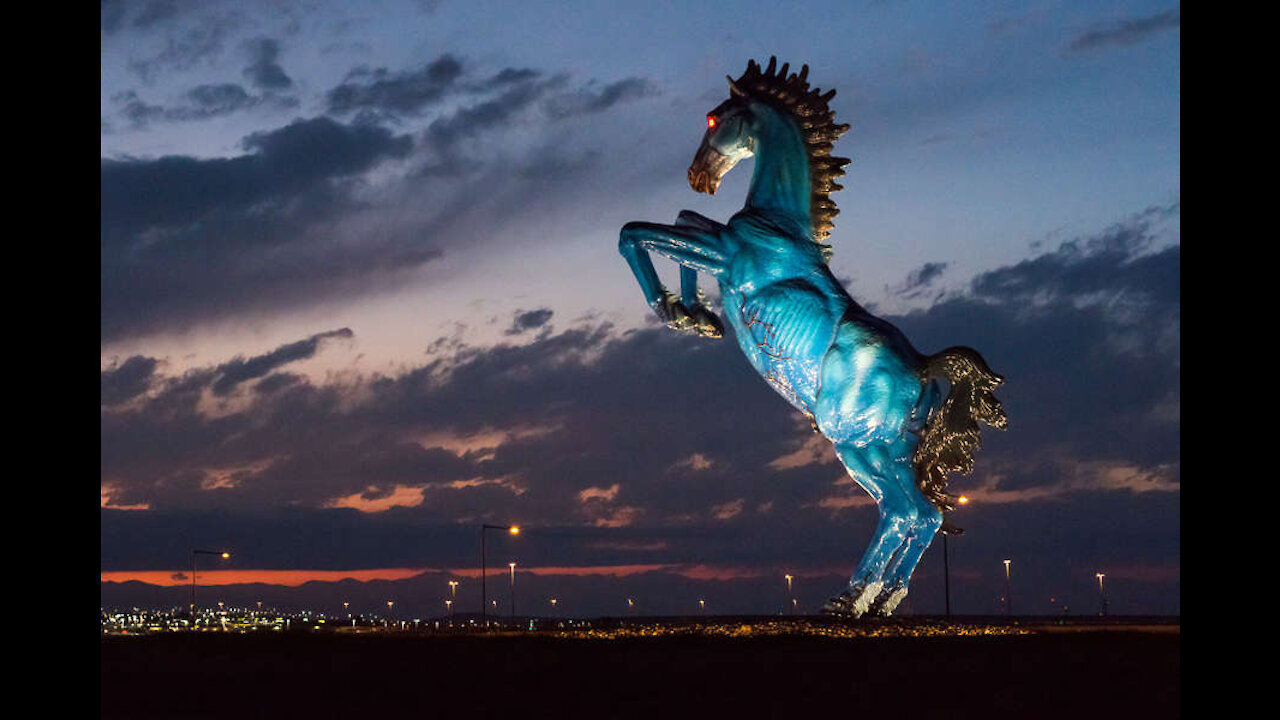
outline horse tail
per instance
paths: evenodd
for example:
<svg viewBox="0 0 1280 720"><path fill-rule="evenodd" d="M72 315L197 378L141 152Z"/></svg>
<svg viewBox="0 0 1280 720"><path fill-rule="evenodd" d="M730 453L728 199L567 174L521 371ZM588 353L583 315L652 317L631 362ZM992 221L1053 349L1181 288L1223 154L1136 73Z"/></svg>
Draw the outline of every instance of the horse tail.
<svg viewBox="0 0 1280 720"><path fill-rule="evenodd" d="M993 389L1003 383L1004 378L990 369L980 354L971 348L955 345L925 359L921 372L925 380L946 379L951 386L943 404L929 418L922 432L913 458L921 491L944 515L955 507L946 493L948 472L956 471L967 475L973 471L973 453L981 446L978 420L999 429L1007 428L1007 418L1001 402L992 393ZM941 530L950 534L959 534L962 530L945 522Z"/></svg>

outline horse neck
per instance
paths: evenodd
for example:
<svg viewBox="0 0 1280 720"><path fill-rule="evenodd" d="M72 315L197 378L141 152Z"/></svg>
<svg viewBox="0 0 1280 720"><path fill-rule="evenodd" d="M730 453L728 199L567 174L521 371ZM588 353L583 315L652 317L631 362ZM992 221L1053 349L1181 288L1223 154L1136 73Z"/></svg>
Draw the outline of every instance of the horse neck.
<svg viewBox="0 0 1280 720"><path fill-rule="evenodd" d="M757 117L761 118L755 137L755 167L746 203L746 209L796 224L806 235L811 233L809 159L800 131L789 117L770 107L761 105L763 109L757 112Z"/></svg>

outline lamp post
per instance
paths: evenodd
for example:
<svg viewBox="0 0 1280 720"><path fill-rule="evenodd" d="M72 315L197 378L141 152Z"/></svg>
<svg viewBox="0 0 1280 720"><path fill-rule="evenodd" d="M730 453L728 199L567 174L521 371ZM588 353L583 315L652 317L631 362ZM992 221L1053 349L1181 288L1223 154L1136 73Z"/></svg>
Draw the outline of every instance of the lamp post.
<svg viewBox="0 0 1280 720"><path fill-rule="evenodd" d="M787 596L790 598L792 594L792 584L793 576L790 574L785 574L784 577L786 581L787 585Z"/></svg>
<svg viewBox="0 0 1280 720"><path fill-rule="evenodd" d="M1105 617L1107 613L1107 602L1104 589L1103 580L1106 574L1098 572L1096 576L1099 585L1100 601L1101 604L1100 615Z"/></svg>
<svg viewBox="0 0 1280 720"><path fill-rule="evenodd" d="M511 535L518 535L520 531L519 526L513 525L507 527L486 524L482 524L481 535L481 562L482 600L481 604L482 614L482 626L487 627L487 596L486 577L487 573L486 560L486 532L491 529L505 530Z"/></svg>
<svg viewBox="0 0 1280 720"><path fill-rule="evenodd" d="M195 624L196 594L197 556L201 554L214 555L218 556L224 560L229 559L230 555L227 551L216 551L192 549L192 580L190 610L192 621L192 627L194 630Z"/></svg>
<svg viewBox="0 0 1280 720"><path fill-rule="evenodd" d="M514 621L515 615L515 596L514 592L515 578L515 572L516 562L513 561L509 563L510 571L510 593L511 597L510 610L510 616Z"/></svg>
<svg viewBox="0 0 1280 720"><path fill-rule="evenodd" d="M1005 590L1005 611L1006 615L1012 615L1011 606L1010 568L1011 560L1009 559L1004 559L1003 561L1005 568L1006 577Z"/></svg>
<svg viewBox="0 0 1280 720"><path fill-rule="evenodd" d="M945 614L948 619L951 615L950 593L949 586L949 560L948 533L943 531L942 535L943 541L944 565L944 587L945 609ZM969 501L969 497L961 495L957 499L958 505L966 505Z"/></svg>

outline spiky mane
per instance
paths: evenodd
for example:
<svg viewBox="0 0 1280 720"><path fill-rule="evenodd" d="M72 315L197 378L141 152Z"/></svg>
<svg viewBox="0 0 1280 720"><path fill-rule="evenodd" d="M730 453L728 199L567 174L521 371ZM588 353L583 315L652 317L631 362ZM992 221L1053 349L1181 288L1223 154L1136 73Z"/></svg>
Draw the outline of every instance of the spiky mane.
<svg viewBox="0 0 1280 720"><path fill-rule="evenodd" d="M833 89L823 93L817 88L810 90L807 80L808 66L804 65L799 73L788 74L789 63L784 63L775 74L776 57L771 57L767 68L763 70L754 60L749 60L745 72L736 80L730 79L732 85L740 92L786 113L792 117L800 131L807 151L810 183L810 214L814 242L823 246L824 255L829 257L830 249L825 243L839 211L829 194L844 188L834 180L844 175L843 166L850 164L850 159L831 155L833 142L849 129L849 124L834 124L834 111L829 109L828 102L837 92Z"/></svg>

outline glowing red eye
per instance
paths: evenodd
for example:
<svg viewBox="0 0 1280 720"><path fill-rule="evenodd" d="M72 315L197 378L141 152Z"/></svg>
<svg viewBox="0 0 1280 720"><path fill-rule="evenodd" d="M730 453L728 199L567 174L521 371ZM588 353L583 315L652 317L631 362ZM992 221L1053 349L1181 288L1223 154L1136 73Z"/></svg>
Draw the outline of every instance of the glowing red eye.
<svg viewBox="0 0 1280 720"><path fill-rule="evenodd" d="M707 118L707 127L710 129L715 127L717 123L716 117L708 115Z"/></svg>

